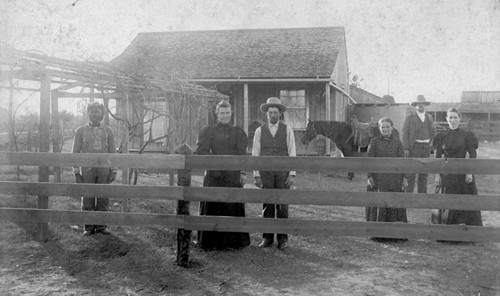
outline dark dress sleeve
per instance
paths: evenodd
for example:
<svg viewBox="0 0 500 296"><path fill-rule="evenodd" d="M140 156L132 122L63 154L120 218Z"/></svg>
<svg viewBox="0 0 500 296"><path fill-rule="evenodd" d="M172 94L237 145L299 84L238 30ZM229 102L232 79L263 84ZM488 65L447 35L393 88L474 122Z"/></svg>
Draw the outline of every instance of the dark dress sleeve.
<svg viewBox="0 0 500 296"><path fill-rule="evenodd" d="M478 140L476 136L471 132L467 132L465 139L465 143L467 152L469 153L469 157L472 159L477 157L477 153L476 151L478 147Z"/></svg>
<svg viewBox="0 0 500 296"><path fill-rule="evenodd" d="M444 153L442 145L443 135L442 133L439 133L435 135L433 140L432 141L433 148L435 151L435 158L441 158Z"/></svg>
<svg viewBox="0 0 500 296"><path fill-rule="evenodd" d="M211 126L206 126L208 127L203 128L200 132L197 143L196 154L201 155L207 155L211 154L212 129Z"/></svg>
<svg viewBox="0 0 500 296"><path fill-rule="evenodd" d="M236 129L236 154L239 155L246 155L247 148L248 144L248 139L246 134L244 130L240 127L235 127Z"/></svg>

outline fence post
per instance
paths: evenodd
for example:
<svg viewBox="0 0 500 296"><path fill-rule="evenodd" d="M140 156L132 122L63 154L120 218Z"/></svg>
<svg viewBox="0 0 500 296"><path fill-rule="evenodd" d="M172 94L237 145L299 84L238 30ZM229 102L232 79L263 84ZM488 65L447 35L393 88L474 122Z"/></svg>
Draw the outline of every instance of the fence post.
<svg viewBox="0 0 500 296"><path fill-rule="evenodd" d="M189 250L191 235L191 230L186 230L180 227L177 231L177 255L176 259L177 265L183 267L187 267L189 262ZM191 170L187 169L179 169L178 171L177 182L178 186L187 187L191 185ZM189 210L190 201L179 200L177 204L177 215L190 215ZM187 144L183 144L174 150L176 154L187 155L192 155L192 150Z"/></svg>
<svg viewBox="0 0 500 296"><path fill-rule="evenodd" d="M39 135L39 152L49 152L50 142L50 111L51 103L50 99L51 95L50 87L51 83L51 77L47 72L42 76L41 83L40 106ZM38 223L38 239L41 241L46 241L48 237L48 223ZM49 167L43 166L39 166L39 182L49 182ZM49 203L49 198L45 195L38 195L38 209L48 209Z"/></svg>
<svg viewBox="0 0 500 296"><path fill-rule="evenodd" d="M60 139L64 139L62 132L62 125L60 125L60 120L58 108L58 99L57 92L53 92L51 95L51 123L52 133L53 153L60 153L62 150L62 145L63 141ZM54 182L61 182L61 166L53 166L54 174Z"/></svg>

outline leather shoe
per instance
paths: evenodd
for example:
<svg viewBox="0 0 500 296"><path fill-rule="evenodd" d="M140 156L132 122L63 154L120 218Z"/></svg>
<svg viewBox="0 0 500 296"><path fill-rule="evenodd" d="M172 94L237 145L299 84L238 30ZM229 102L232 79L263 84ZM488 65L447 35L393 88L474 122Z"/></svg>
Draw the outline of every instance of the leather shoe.
<svg viewBox="0 0 500 296"><path fill-rule="evenodd" d="M258 246L258 248L267 248L271 246L272 246L273 242L269 240L264 239Z"/></svg>
<svg viewBox="0 0 500 296"><path fill-rule="evenodd" d="M287 242L282 242L277 244L279 245L277 246L279 250L283 250L282 251L288 248Z"/></svg>
<svg viewBox="0 0 500 296"><path fill-rule="evenodd" d="M93 234L93 231L87 230L86 229L83 233L83 236L89 236Z"/></svg>
<svg viewBox="0 0 500 296"><path fill-rule="evenodd" d="M104 229L96 229L95 231L96 233L100 233L105 235L109 235L112 233L106 228L102 228Z"/></svg>

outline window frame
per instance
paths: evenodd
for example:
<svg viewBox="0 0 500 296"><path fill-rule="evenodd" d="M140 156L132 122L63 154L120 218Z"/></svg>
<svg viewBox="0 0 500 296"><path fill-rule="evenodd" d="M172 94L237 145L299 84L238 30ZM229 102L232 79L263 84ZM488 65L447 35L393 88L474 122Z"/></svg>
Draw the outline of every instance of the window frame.
<svg viewBox="0 0 500 296"><path fill-rule="evenodd" d="M284 115L283 119L284 123L292 127L294 131L305 131L307 127L307 121L309 117L309 108L307 92L307 88L304 86L300 86L296 87L279 87L278 92L279 97L282 102L282 104L286 106L287 110ZM302 127L294 127L285 121L286 113L291 110L296 111L304 111L304 122L302 123ZM290 98L295 97L302 97L297 95L293 96L290 96L290 93L295 91L297 93L302 91L304 100L304 107L290 106L289 103ZM283 99L282 92L284 91L287 93L286 100Z"/></svg>

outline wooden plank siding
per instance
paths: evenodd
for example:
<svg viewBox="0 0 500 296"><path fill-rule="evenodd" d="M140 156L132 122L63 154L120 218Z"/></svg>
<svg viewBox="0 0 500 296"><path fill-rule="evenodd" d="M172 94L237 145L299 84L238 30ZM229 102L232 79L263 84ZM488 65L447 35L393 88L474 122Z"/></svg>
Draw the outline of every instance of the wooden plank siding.
<svg viewBox="0 0 500 296"><path fill-rule="evenodd" d="M0 185L0 192L16 196L40 194L53 197L62 196L103 195L115 198L160 199L170 200L266 203L337 206L420 208L424 209L439 208L500 211L500 197L491 195L452 195L352 192L335 192L312 190L281 190L160 186L105 184L74 184L37 182L12 182L2 181ZM45 223L49 222L77 224L92 223L111 225L128 225L135 226L158 225L189 230L203 230L249 232L283 232L293 234L320 234L354 236L392 237L416 239L439 239L469 241L500 242L500 228L457 225L440 225L389 223L285 219L278 219L194 216L106 212L89 212L42 209L22 209L0 208L0 220ZM293 158L278 157L220 156L142 155L128 155L1 152L0 165L32 165L45 166L49 165L70 166L76 164L104 167L116 164L127 167L156 167L163 165L171 169L265 169L271 166L279 170L289 170L298 168L302 170L327 171L333 167L346 170L382 172L406 172L451 173L500 174L500 159L413 159L297 157Z"/></svg>

